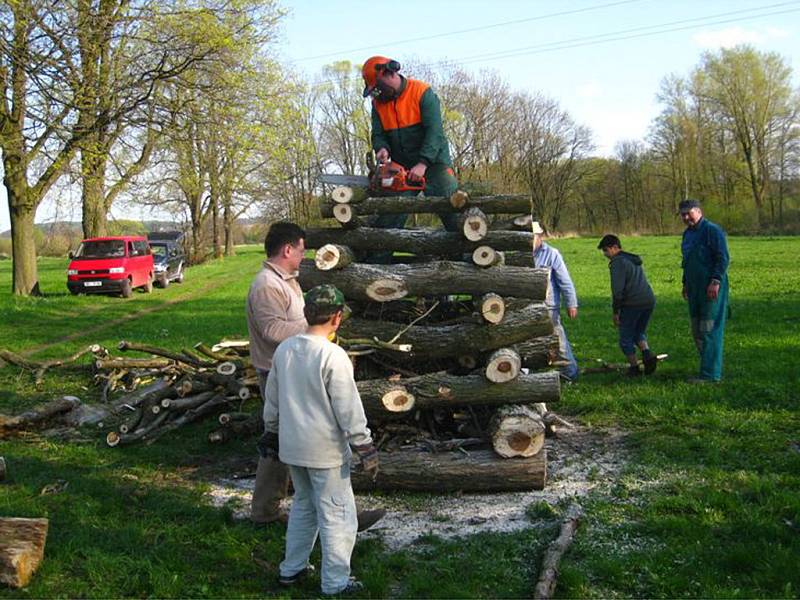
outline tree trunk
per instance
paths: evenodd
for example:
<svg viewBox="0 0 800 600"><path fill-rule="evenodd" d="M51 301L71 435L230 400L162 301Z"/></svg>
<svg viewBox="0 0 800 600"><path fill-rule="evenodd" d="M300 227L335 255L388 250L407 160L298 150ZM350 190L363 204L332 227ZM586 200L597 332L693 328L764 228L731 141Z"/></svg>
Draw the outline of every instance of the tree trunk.
<svg viewBox="0 0 800 600"><path fill-rule="evenodd" d="M399 196L401 197L370 197L361 202L350 201L357 208L357 215L380 214L396 214L453 213L462 211L452 206L449 197L429 196L420 198ZM470 198L466 206L470 208L479 208L484 214L499 214L508 213L513 214L530 213L531 206L529 196L508 196L499 195ZM329 201L320 202L320 212L322 217L332 219L334 203Z"/></svg>
<svg viewBox="0 0 800 600"><path fill-rule="evenodd" d="M442 261L411 265L373 265L356 263L335 271L319 271L312 261L304 260L300 267L299 283L304 290L325 283L335 285L344 293L345 297L359 300L385 302L411 296L431 296L455 294L482 295L491 292L502 295L541 301L546 299L549 283L549 269L532 269L500 266L490 269L483 269L471 264Z"/></svg>
<svg viewBox="0 0 800 600"><path fill-rule="evenodd" d="M96 135L92 135L86 143L82 144L81 161L83 179L82 192L82 218L83 234L85 238L102 237L107 235L107 209L105 201L105 182L106 158L98 148L94 139Z"/></svg>
<svg viewBox="0 0 800 600"><path fill-rule="evenodd" d="M347 246L355 250L374 250L378 249L427 255L458 256L471 253L481 245L488 245L497 250L512 250L525 251L530 256L534 236L530 232L512 231L491 231L481 240L477 242L466 240L460 233L441 230L385 229L362 227L354 229L333 228L323 229L308 229L305 240L307 248L317 248L329 243Z"/></svg>
<svg viewBox="0 0 800 600"><path fill-rule="evenodd" d="M542 451L533 457L508 460L497 458L490 450L469 451L467 455L460 452L433 453L416 451L380 453L380 471L375 483L357 467L353 467L352 480L354 489L358 491L385 490L396 490L430 492L490 492L543 490L546 480L546 452Z"/></svg>
<svg viewBox="0 0 800 600"><path fill-rule="evenodd" d="M412 345L410 357L443 357L482 352L525 341L533 337L549 335L554 331L549 310L544 304L532 304L522 310L507 312L503 321L499 324L469 323L450 325L415 325L407 328L396 342L400 344L408 344ZM339 332L342 338L376 338L386 343L396 336L405 326L398 323L351 318L344 322Z"/></svg>
<svg viewBox="0 0 800 600"><path fill-rule="evenodd" d="M43 559L49 521L45 518L16 518L0 517L0 582L14 588L25 587Z"/></svg>
<svg viewBox="0 0 800 600"><path fill-rule="evenodd" d="M224 232L225 248L224 252L225 256L235 256L234 231L234 219L233 212L230 205L230 200L225 202L224 213Z"/></svg>
<svg viewBox="0 0 800 600"><path fill-rule="evenodd" d="M366 412L371 419L382 420L397 416L398 411L411 414L412 409L431 409L470 406L499 406L509 404L521 404L554 402L560 400L560 378L558 372L546 372L526 375L522 374L513 380L502 384L491 383L481 374L458 376L441 372L394 381L379 379L358 381L357 386Z"/></svg>
<svg viewBox="0 0 800 600"><path fill-rule="evenodd" d="M35 242L35 231L34 220L36 208L27 204L24 200L17 204L12 189L8 187L8 181L6 180L10 216L11 222L13 268L12 288L15 295L28 296L41 296L38 279L38 272Z"/></svg>
<svg viewBox="0 0 800 600"><path fill-rule="evenodd" d="M533 456L540 452L544 445L545 439L545 427L538 412L524 405L509 405L498 408L489 425L488 434L495 452L506 459L519 456L526 457Z"/></svg>

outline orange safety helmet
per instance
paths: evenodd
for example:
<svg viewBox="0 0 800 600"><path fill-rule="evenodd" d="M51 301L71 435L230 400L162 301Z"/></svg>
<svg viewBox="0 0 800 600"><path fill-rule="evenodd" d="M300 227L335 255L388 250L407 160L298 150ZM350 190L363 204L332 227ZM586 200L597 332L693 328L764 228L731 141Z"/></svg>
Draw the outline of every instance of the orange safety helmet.
<svg viewBox="0 0 800 600"><path fill-rule="evenodd" d="M382 71L398 72L402 66L398 61L382 56L373 56L368 59L362 67L362 76L365 82L365 88L362 95L366 97L370 95L376 86L378 74Z"/></svg>

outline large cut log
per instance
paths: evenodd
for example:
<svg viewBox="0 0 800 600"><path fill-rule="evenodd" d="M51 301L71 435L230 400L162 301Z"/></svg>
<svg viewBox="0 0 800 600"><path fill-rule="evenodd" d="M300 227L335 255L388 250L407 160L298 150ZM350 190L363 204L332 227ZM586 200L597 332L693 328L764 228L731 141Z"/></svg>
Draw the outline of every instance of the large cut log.
<svg viewBox="0 0 800 600"><path fill-rule="evenodd" d="M0 517L0 582L12 587L18 588L26 586L43 558L48 526L48 518L14 518Z"/></svg>
<svg viewBox="0 0 800 600"><path fill-rule="evenodd" d="M307 248L319 248L326 244L343 245L355 250L389 250L435 256L453 256L472 253L478 246L488 245L497 250L514 250L524 252L529 258L534 236L528 232L506 231L491 231L481 240L473 242L466 239L458 232L450 232L440 229L435 230L425 229L385 229L362 227L354 229L330 228L307 230L305 241Z"/></svg>
<svg viewBox="0 0 800 600"><path fill-rule="evenodd" d="M483 319L492 324L498 324L503 320L506 310L505 302L503 298L497 294L489 293L482 296L476 304L477 309Z"/></svg>
<svg viewBox="0 0 800 600"><path fill-rule="evenodd" d="M558 359L559 353L559 341L557 335L550 335L528 339L513 346L521 358L523 367L534 370L548 366Z"/></svg>
<svg viewBox="0 0 800 600"><path fill-rule="evenodd" d="M0 434L9 430L20 430L32 428L40 425L48 420L68 412L80 405L80 400L73 396L65 396L42 405L38 406L14 416L4 415L0 414Z"/></svg>
<svg viewBox="0 0 800 600"><path fill-rule="evenodd" d="M554 331L549 310L544 304L532 304L524 309L506 313L502 322L497 324L477 323L466 323L450 325L416 325L408 327L396 323L352 318L344 322L339 332L342 338L349 339L358 338L377 339L386 342L393 339L402 329L406 329L395 342L411 345L411 355L415 357L438 357L455 356L491 350L517 343L538 336L548 336Z"/></svg>
<svg viewBox="0 0 800 600"><path fill-rule="evenodd" d="M505 383L514 379L520 374L521 364L521 359L518 353L514 350L510 348L499 348L491 354L487 361L484 373L487 379L494 383Z"/></svg>
<svg viewBox="0 0 800 600"><path fill-rule="evenodd" d="M522 251L504 252L504 261L507 266L534 268L534 262L532 253L529 249L528 251Z"/></svg>
<svg viewBox="0 0 800 600"><path fill-rule="evenodd" d="M472 260L477 266L484 267L491 267L505 264L503 253L498 251L487 245L477 247L472 254Z"/></svg>
<svg viewBox="0 0 800 600"><path fill-rule="evenodd" d="M459 215L458 224L459 230L467 240L475 242L480 241L484 239L489 229L488 220L485 214L478 208L472 207L467 209Z"/></svg>
<svg viewBox="0 0 800 600"><path fill-rule="evenodd" d="M352 250L346 246L335 244L326 244L318 249L315 255L315 264L317 268L324 271L343 268L355 261Z"/></svg>
<svg viewBox="0 0 800 600"><path fill-rule="evenodd" d="M520 405L509 405L498 408L489 423L488 434L495 452L506 459L519 456L528 457L535 455L543 448L545 440L545 426L539 413L528 406Z"/></svg>
<svg viewBox="0 0 800 600"><path fill-rule="evenodd" d="M431 492L493 492L539 490L543 489L546 481L546 452L542 451L530 458L500 459L490 449L477 451L433 453L416 451L410 452L379 453L380 471L375 481L360 471L357 465L353 467L352 480L354 489L358 491L383 490L397 490Z"/></svg>
<svg viewBox="0 0 800 600"><path fill-rule="evenodd" d="M450 197L434 196L412 197L371 197L357 203L358 215L387 214L455 213L461 211L451 204ZM498 195L496 196L470 197L466 204L467 207L476 207L486 214L511 214L530 213L531 206L529 196ZM333 217L334 202L321 202L320 207L321 216L325 218Z"/></svg>
<svg viewBox="0 0 800 600"><path fill-rule="evenodd" d="M304 290L322 284L333 284L343 292L346 298L357 300L385 302L411 296L430 296L456 294L482 295L489 292L538 301L546 300L549 283L549 269L529 269L499 266L488 270L464 263L442 261L413 265L374 265L359 263L352 264L344 268L331 271L319 271L312 261L304 260L300 267L299 283Z"/></svg>
<svg viewBox="0 0 800 600"><path fill-rule="evenodd" d="M522 374L507 383L495 384L487 381L482 374L472 374L464 376L451 375L444 372L440 372L393 381L382 379L364 380L356 382L367 416L379 420L396 415L387 411L387 404L400 408L404 405L397 399L400 392L411 397L413 404L408 408L429 409L468 406L498 406L508 404L525 404L554 402L560 400L560 378L557 372Z"/></svg>

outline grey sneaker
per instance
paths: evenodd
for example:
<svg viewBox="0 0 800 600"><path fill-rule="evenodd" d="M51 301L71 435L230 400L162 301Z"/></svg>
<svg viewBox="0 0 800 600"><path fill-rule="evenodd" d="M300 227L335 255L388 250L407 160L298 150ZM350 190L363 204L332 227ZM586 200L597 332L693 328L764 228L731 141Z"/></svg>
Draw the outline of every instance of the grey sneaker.
<svg viewBox="0 0 800 600"><path fill-rule="evenodd" d="M355 577L350 577L349 584L348 582L347 586L337 592L330 594L323 594L323 596L329 597L336 596L340 596L354 594L360 592L364 590L364 586L362 582L358 581Z"/></svg>
<svg viewBox="0 0 800 600"><path fill-rule="evenodd" d="M315 568L313 564L308 564L304 569L292 575L280 575L278 581L280 585L287 586L291 586L297 583L306 577L311 575L315 572Z"/></svg>

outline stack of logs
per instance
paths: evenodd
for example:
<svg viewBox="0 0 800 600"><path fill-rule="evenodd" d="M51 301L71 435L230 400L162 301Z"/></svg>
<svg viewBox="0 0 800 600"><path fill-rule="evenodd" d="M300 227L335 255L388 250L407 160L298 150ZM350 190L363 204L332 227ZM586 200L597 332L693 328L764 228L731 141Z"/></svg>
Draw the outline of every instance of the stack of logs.
<svg viewBox="0 0 800 600"><path fill-rule="evenodd" d="M532 372L555 364L558 343L545 301L549 292L549 270L532 268L530 217L515 217L502 222L502 230L493 225L487 215L531 213L527 197L501 196L472 198L460 191L450 197L361 197L351 189L338 187L321 206L322 217L334 217L342 226L307 231L306 247L316 249L315 261L304 261L300 269L300 284L304 290L328 282L343 291L353 314L339 330L339 342L354 357L358 389L381 452L382 470L375 484L356 475L355 487L436 491L494 491L544 488L547 458L542 446L550 415L545 404L560 400L560 377L556 371ZM458 213L459 231L382 229L368 227L364 216L396 213ZM369 264L380 254L404 253L391 258L392 264Z"/></svg>

